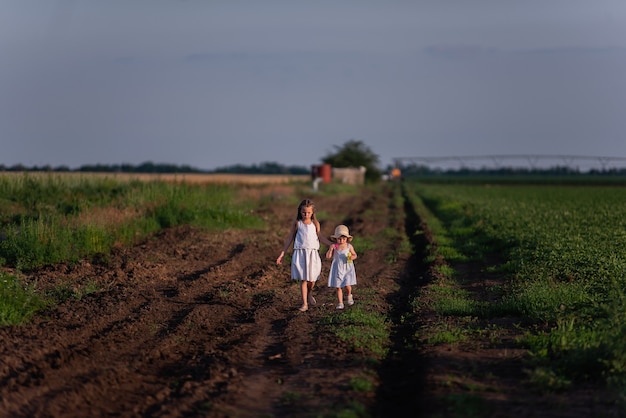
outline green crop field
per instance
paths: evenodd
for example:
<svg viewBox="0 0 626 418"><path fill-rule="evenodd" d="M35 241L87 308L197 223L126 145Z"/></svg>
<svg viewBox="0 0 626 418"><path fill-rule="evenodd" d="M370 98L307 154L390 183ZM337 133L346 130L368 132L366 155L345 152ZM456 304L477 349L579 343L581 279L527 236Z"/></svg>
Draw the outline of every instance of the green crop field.
<svg viewBox="0 0 626 418"><path fill-rule="evenodd" d="M407 197L421 213L435 234L435 242L430 257L444 259L446 263L438 267L442 275L453 281L456 273L454 265L495 259L484 270L502 277L503 285L493 292L498 298L487 303L474 301L466 294L463 303L456 302L457 310L449 309L443 313L451 315L473 315L481 317L508 315L523 318L526 331L519 344L529 349L535 377L551 388L566 387L572 382L599 381L624 390L626 371L626 188L614 186L586 186L443 184L408 182L403 185Z"/></svg>

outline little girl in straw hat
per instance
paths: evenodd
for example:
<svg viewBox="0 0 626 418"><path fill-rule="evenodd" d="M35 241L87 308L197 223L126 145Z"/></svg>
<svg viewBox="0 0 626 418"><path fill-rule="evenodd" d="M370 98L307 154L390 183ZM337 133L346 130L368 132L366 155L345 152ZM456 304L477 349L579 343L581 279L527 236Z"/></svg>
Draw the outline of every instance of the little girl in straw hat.
<svg viewBox="0 0 626 418"><path fill-rule="evenodd" d="M356 284L356 274L353 260L357 258L357 254L351 244L353 237L350 235L348 227L344 225L340 225L335 228L335 233L329 237L333 243L328 250L326 254L326 258L333 259L329 275L328 286L336 288L338 301L336 309L344 309L343 296L343 288L347 293L347 305L353 305L354 301L352 293L352 286Z"/></svg>

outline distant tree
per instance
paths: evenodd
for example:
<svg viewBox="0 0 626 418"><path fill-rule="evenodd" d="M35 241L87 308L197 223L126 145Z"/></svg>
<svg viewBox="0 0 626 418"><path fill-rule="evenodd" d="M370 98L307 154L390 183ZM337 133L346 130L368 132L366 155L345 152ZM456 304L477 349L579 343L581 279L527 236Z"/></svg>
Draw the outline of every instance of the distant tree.
<svg viewBox="0 0 626 418"><path fill-rule="evenodd" d="M28 168L25 166L21 164L16 164L7 169L9 170L7 171L16 171L14 172L28 171Z"/></svg>
<svg viewBox="0 0 626 418"><path fill-rule="evenodd" d="M366 168L365 179L369 182L375 182L380 180L382 173L378 167L379 161L379 156L374 153L370 148L361 141L357 140L349 140L342 146L335 146L336 152L332 153L321 159L322 162L338 168L357 167L362 166Z"/></svg>
<svg viewBox="0 0 626 418"><path fill-rule="evenodd" d="M305 167L295 166L287 166L274 162L264 162L259 165L255 164L248 166L239 164L223 167L219 167L212 172L219 173L253 174L308 174L310 170Z"/></svg>

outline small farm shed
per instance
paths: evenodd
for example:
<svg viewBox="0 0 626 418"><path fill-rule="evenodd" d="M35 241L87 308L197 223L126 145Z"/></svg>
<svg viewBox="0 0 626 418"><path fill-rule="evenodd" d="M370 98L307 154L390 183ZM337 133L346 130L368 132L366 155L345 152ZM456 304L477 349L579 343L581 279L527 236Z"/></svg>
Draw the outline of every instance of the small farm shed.
<svg viewBox="0 0 626 418"><path fill-rule="evenodd" d="M324 164L322 165L313 165L311 168L311 176L313 181L321 181L324 183L330 183L332 179L332 169L330 164Z"/></svg>
<svg viewBox="0 0 626 418"><path fill-rule="evenodd" d="M344 168L340 168L332 167L332 177L333 181L339 183L359 185L363 185L365 181L366 168L362 166L357 168L353 167Z"/></svg>
<svg viewBox="0 0 626 418"><path fill-rule="evenodd" d="M363 185L365 181L365 176L366 168L362 166L357 168L353 167L343 168L332 167L328 164L324 164L322 165L313 165L311 168L311 176L314 183L314 188L317 189L317 184L321 182L326 183L334 182L338 183L359 185Z"/></svg>

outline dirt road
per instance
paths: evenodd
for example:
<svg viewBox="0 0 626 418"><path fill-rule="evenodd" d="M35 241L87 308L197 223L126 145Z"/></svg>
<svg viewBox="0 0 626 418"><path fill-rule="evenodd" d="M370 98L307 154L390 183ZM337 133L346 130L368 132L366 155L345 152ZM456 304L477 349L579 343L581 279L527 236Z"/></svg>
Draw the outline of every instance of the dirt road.
<svg viewBox="0 0 626 418"><path fill-rule="evenodd" d="M0 416L5 417L167 417L204 416L208 417L313 416L337 413L346 408L373 415L411 408L418 400L422 376L406 362L397 370L399 358L387 360L384 371L373 365L366 349L357 353L318 324L323 314L342 314L334 309L334 294L326 285L325 275L331 262L324 260L323 277L314 291L319 304L305 313L299 313L299 288L290 278L289 264L275 265L291 218L295 217L298 197L290 196L294 191L282 186L278 192L270 188L259 193L258 215L268 222L265 230L208 232L188 227L171 228L132 248L117 248L111 255L77 265L52 265L28 274L41 288L58 289L61 283L70 291L96 284L99 291L66 302L37 316L29 325L0 329ZM359 237L379 237L386 228L404 229L403 216L386 195L367 190L357 195L327 197L314 195L324 234L331 235L336 224L344 223L351 228L357 250ZM375 286L378 299L370 308L389 311L389 299L399 288L398 280L406 268L401 262L384 263L389 243L381 242L378 247L361 252L357 267L359 280L354 299L359 303L359 292ZM376 394L350 388L350 378L366 375L387 389ZM393 389L397 386L410 392L405 394Z"/></svg>

